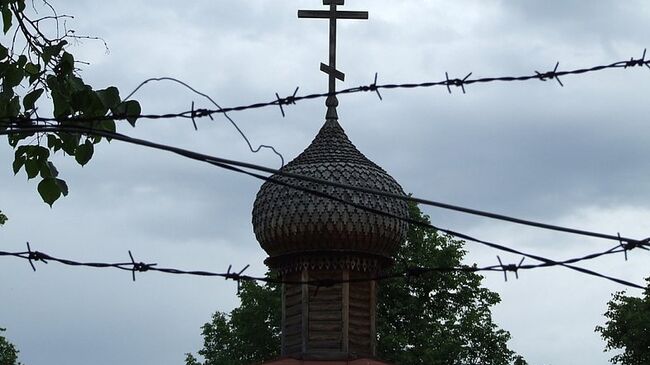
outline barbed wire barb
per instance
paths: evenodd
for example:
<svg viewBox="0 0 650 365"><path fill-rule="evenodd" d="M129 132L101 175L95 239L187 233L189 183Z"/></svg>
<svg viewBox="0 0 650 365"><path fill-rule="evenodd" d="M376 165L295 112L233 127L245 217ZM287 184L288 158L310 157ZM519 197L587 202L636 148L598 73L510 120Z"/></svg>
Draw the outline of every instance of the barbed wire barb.
<svg viewBox="0 0 650 365"><path fill-rule="evenodd" d="M451 86L461 87L463 94L467 93L464 86L468 78L472 75L472 71L466 76L462 79L457 78L453 79L450 79L448 74L446 71L445 74L446 79L445 84L450 95L451 93L452 95Z"/></svg>
<svg viewBox="0 0 650 365"><path fill-rule="evenodd" d="M137 262L135 261L131 251L129 249L128 253L130 257L132 265L131 271L132 275L132 279L135 283L136 279L136 274L135 276L136 271L139 272L146 272L150 270L155 266L157 265L156 263L150 264L146 264L142 262Z"/></svg>
<svg viewBox="0 0 650 365"><path fill-rule="evenodd" d="M198 127L196 121L197 114L194 108L195 103L192 100L191 107L191 120L193 124L195 131L198 131Z"/></svg>
<svg viewBox="0 0 650 365"><path fill-rule="evenodd" d="M293 94L284 98L281 98L277 92L275 94L277 99L277 103L280 108L283 118L285 117L285 113L283 107L283 105L294 105L296 104L296 100L295 100L299 87L296 87Z"/></svg>
<svg viewBox="0 0 650 365"><path fill-rule="evenodd" d="M559 61L558 61L555 66L553 71L550 71L543 73L536 71L535 72L538 76L538 78L542 81L547 81L547 79L555 79L559 83L561 87L564 87L564 85L560 79L559 78L558 73Z"/></svg>
<svg viewBox="0 0 650 365"><path fill-rule="evenodd" d="M28 256L27 257L29 263L34 272L36 272L36 268L34 264L34 261L38 262L38 261L42 262L46 264L48 263L46 260L45 255L44 255L37 251L33 251L32 252L31 247L29 242L26 242Z"/></svg>
<svg viewBox="0 0 650 365"><path fill-rule="evenodd" d="M626 62L624 68L630 67L639 66L641 67L645 65L648 69L650 69L650 65L646 62L645 58L647 49L644 49L642 56L640 59L634 59L634 57L631 57L630 61Z"/></svg>
<svg viewBox="0 0 650 365"><path fill-rule="evenodd" d="M518 275L518 271L522 268L522 265L526 257L525 256L520 260L519 264L514 264L504 265L500 257L500 256L497 255L498 263L499 261L499 266L503 272L505 281L506 282L508 281L507 272L512 272L514 273L517 280L519 279Z"/></svg>
<svg viewBox="0 0 650 365"><path fill-rule="evenodd" d="M255 280L252 278L248 277L244 277L243 274L250 266L250 264L247 264L243 269L238 272L232 272L232 265L229 265L226 274L223 275L224 279L228 280L232 280L237 282L237 294L240 294L241 288L241 280L245 279L249 280L250 279Z"/></svg>

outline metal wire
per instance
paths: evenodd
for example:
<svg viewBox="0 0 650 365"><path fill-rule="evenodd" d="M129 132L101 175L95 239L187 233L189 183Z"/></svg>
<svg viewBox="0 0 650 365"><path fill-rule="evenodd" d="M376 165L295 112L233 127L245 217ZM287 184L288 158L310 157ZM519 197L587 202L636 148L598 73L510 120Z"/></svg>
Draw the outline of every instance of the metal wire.
<svg viewBox="0 0 650 365"><path fill-rule="evenodd" d="M306 284L319 287L327 287L342 283L376 281L381 281L395 279L405 279L409 280L414 277L420 277L435 273L446 273L455 272L466 273L489 272L503 272L506 282L508 272L514 273L517 279L520 270L528 270L558 266L590 260L607 255L611 255L625 251L624 247L615 247L606 251L573 258L562 261L548 261L541 264L529 265L523 265L524 258L517 264L503 264L501 258L497 256L499 264L481 267L464 265L452 267L410 267L404 270L388 272L381 274L344 280L333 279L300 281L292 280L283 280L278 277L256 277L243 274L250 267L247 265L240 271L232 271L232 264L226 272L214 272L199 270L185 270L174 268L168 268L158 267L158 263L147 263L136 260L130 251L128 251L130 261L109 263L105 262L84 262L58 257L39 251L32 250L30 243L27 242L27 251L15 252L0 251L0 257L12 257L27 260L34 272L36 269L36 264L54 262L68 266L79 267L88 267L102 269L114 269L131 272L133 281L136 281L136 273L155 272L176 275L185 275L203 277L217 277L238 282L245 281L251 281L280 284ZM643 289L645 287L626 281L618 280L617 283L636 288ZM594 272L584 272L590 275L603 278L607 276Z"/></svg>
<svg viewBox="0 0 650 365"><path fill-rule="evenodd" d="M517 76L486 77L470 78L473 73L468 74L462 78L450 78L449 74L445 71L445 79L434 81L428 81L416 83L400 83L378 84L376 73L373 83L345 89L331 93L316 93L304 95L296 95L298 88L293 94L286 97L281 97L276 92L274 100L238 106L213 109L194 109L177 113L128 115L97 117L74 116L63 118L37 117L7 118L11 124L40 123L89 122L108 120L125 120L129 118L150 119L154 120L180 118L193 119L213 116L215 114L221 114L268 107L279 107L283 117L285 113L284 106L293 105L300 101L326 98L330 96L368 92L376 93L380 99L383 99L378 90L409 89L439 87L444 87L452 94L452 87L460 88L464 94L468 85L498 82L520 82L534 80L543 81L556 80L561 87L565 86L560 77L572 75L579 75L613 69L619 69L630 70L635 67L646 67L650 70L650 60L646 60L646 50L644 49L642 56L638 58L631 57L629 61L619 61L607 64L569 70L559 70L559 61L555 66L553 70L544 72L536 71L532 74Z"/></svg>

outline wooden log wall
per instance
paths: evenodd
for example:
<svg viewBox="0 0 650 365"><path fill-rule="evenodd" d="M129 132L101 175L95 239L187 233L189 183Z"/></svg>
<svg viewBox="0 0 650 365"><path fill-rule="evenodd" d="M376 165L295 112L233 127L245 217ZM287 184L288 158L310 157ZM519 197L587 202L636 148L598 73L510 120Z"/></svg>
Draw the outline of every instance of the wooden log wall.
<svg viewBox="0 0 650 365"><path fill-rule="evenodd" d="M282 340L282 355L301 357L305 355L317 356L330 354L349 358L375 356L375 282L349 282L326 287L318 287L301 284L283 284ZM286 281L315 280L341 280L367 277L367 273L351 273L340 271L307 271L300 273L290 274L285 277Z"/></svg>

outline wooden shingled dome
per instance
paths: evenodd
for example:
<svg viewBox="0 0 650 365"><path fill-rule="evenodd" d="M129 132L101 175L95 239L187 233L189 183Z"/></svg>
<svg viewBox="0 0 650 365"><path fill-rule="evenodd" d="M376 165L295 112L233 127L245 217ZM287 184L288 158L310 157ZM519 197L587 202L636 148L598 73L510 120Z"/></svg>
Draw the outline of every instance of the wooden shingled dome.
<svg viewBox="0 0 650 365"><path fill-rule="evenodd" d="M286 272L312 268L348 268L361 271L372 271L385 264L395 252L401 242L405 239L407 224L401 220L370 212L339 202L271 182L265 182L261 188L254 203L253 216L254 231L258 241L269 256L266 262L270 267ZM282 171L396 194L405 195L400 185L380 167L364 156L350 141L336 119L328 119L311 144L295 159L283 167ZM277 175L272 178L294 185L319 191L400 217L408 217L407 204L402 200L353 191Z"/></svg>

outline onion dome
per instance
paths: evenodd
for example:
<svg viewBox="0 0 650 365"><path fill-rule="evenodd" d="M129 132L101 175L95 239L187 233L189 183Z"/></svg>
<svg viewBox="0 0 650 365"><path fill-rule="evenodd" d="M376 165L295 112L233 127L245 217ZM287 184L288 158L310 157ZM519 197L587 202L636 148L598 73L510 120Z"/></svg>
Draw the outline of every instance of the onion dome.
<svg viewBox="0 0 650 365"><path fill-rule="evenodd" d="M408 226L403 220L363 210L344 203L268 181L261 186L256 198L253 210L253 227L258 241L270 257L265 261L268 266L285 272L311 268L331 269L345 267L364 271L378 269L391 262L390 258L405 238ZM399 184L380 167L364 156L350 141L336 119L329 118L310 145L295 159L283 167L281 171L394 194L405 195ZM405 201L316 183L275 174L272 178L290 185L320 192L373 209L389 213L397 217L408 217L408 209Z"/></svg>

